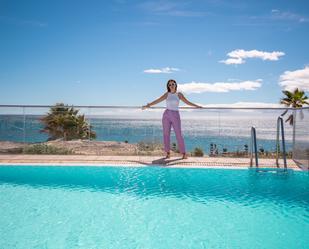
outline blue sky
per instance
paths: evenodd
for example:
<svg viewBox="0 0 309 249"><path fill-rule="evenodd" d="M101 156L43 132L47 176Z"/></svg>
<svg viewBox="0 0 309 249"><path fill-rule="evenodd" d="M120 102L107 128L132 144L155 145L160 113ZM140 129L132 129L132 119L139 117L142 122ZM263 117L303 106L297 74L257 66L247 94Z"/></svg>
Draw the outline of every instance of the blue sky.
<svg viewBox="0 0 309 249"><path fill-rule="evenodd" d="M207 105L212 104L237 105L268 105L277 104L282 94L283 89L292 89L298 86L309 93L309 1L230 1L224 0L160 1L128 1L124 0L104 1L31 1L0 0L0 29L1 33L0 46L0 104L54 104L58 102L77 105L142 105L153 100L164 93L167 79L174 78L187 98L193 102Z"/></svg>

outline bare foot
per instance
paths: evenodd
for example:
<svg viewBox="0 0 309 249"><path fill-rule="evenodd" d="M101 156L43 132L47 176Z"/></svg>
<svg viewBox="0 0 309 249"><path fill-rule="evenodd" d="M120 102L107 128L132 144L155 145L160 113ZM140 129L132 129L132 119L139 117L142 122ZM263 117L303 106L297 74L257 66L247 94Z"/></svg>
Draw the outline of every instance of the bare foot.
<svg viewBox="0 0 309 249"><path fill-rule="evenodd" d="M182 159L188 159L188 157L186 153L184 153Z"/></svg>

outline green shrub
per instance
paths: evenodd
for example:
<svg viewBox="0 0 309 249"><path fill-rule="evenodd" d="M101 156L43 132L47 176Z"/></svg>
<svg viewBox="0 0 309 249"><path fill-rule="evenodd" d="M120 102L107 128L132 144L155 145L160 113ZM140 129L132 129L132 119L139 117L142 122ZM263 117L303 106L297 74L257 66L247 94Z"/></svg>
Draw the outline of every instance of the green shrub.
<svg viewBox="0 0 309 249"><path fill-rule="evenodd" d="M147 151L162 150L162 144L157 142L153 142L141 141L142 142L138 142L137 146L139 151Z"/></svg>
<svg viewBox="0 0 309 249"><path fill-rule="evenodd" d="M245 153L248 153L249 150L247 149L249 148L247 144L246 145L245 143L244 148Z"/></svg>
<svg viewBox="0 0 309 249"><path fill-rule="evenodd" d="M56 155L62 154L60 155L74 154L74 153L71 149L63 148L59 148L54 146L43 144L36 144L32 145L29 145L23 148L23 153L26 154L58 154Z"/></svg>
<svg viewBox="0 0 309 249"><path fill-rule="evenodd" d="M202 149L198 147L196 147L193 152L193 155L197 157L203 157L204 153Z"/></svg>
<svg viewBox="0 0 309 249"><path fill-rule="evenodd" d="M92 128L93 128L86 119L84 114L80 115L78 114L79 110L75 109L74 107L70 107L61 103L57 103L55 106L51 107L49 111L45 116L40 119L44 126L40 131L48 134L49 136L48 141L57 139L61 138L65 141L76 139L96 139L96 134Z"/></svg>

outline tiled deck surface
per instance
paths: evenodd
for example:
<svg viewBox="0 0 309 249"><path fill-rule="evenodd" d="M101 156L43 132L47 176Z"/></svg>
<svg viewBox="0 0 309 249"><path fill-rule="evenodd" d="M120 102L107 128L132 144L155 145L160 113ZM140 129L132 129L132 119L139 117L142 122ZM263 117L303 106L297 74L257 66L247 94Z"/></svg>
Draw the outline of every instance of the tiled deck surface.
<svg viewBox="0 0 309 249"><path fill-rule="evenodd" d="M7 155L0 155L0 165L15 164L27 165L31 164L36 165L77 165L85 165L104 166L108 165L123 166L148 166L183 167L197 167L199 168L210 167L245 168L250 166L250 158L239 158L217 157L190 157L184 160L179 157L173 157L166 160L162 157L146 156L96 156L74 155L15 155L9 154ZM276 168L275 159L267 159L259 158L259 167L268 168ZM296 170L300 169L293 160L289 159L287 160L288 168ZM280 167L283 168L283 161L281 158L280 163Z"/></svg>

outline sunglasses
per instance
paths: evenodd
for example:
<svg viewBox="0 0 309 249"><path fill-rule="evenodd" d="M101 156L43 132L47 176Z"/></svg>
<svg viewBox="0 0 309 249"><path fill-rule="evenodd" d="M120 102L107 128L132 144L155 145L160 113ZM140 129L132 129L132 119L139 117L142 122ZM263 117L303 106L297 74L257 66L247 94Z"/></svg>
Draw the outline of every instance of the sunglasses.
<svg viewBox="0 0 309 249"><path fill-rule="evenodd" d="M168 84L168 86L176 86L176 84L175 83L172 83Z"/></svg>

